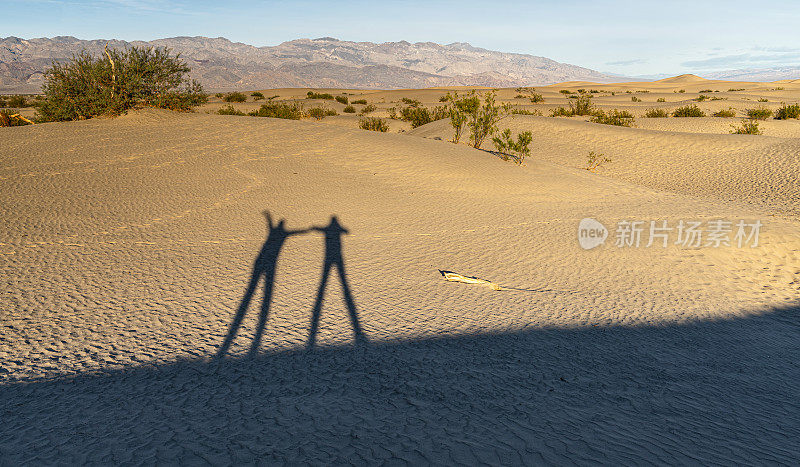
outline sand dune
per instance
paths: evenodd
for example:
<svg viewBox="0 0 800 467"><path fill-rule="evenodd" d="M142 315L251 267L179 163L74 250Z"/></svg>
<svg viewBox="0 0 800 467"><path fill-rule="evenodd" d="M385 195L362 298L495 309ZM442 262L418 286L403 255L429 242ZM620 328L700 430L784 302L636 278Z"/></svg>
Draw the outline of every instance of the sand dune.
<svg viewBox="0 0 800 467"><path fill-rule="evenodd" d="M2 227L0 231L0 362L0 451L8 462L236 462L268 459L275 462L538 463L796 463L800 458L800 408L796 398L800 277L800 164L796 122L774 122L765 136L724 135L710 118L693 120L703 131L684 127L680 118L620 128L574 120L515 115L502 125L534 132L533 155L521 168L480 150L449 143L448 123L440 121L401 134L360 131L351 115L314 122L141 110L119 118L3 129L0 168ZM764 223L758 248L615 247L613 234L621 220L714 220L759 220ZM258 333L263 284L259 285L228 353L215 360L254 274L275 270L272 296L256 359L244 358ZM268 240L264 209L291 230L329 226L333 215L349 233L341 238L313 230L286 237L276 263L267 260L279 244ZM590 216L612 231L605 245L585 252L577 243L577 223ZM380 103L379 116L402 95L436 104L442 90L352 92ZM489 280L511 290L445 282L439 269ZM590 149L613 159L594 174L582 169ZM306 351L314 308L321 309L315 351ZM335 266L326 290L317 290L326 259ZM340 257L353 302L349 303L335 269ZM354 318L369 342L352 347ZM277 95L303 97L306 90L276 90ZM514 99L515 90L502 90L501 99Z"/></svg>

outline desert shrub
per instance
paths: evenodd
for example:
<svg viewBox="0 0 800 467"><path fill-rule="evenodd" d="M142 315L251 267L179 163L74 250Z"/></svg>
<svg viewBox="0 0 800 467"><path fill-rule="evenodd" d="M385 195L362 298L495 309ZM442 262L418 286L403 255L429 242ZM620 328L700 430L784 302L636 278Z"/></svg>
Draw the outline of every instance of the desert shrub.
<svg viewBox="0 0 800 467"><path fill-rule="evenodd" d="M0 127L5 127L22 126L32 124L29 120L22 117L18 114L5 109L0 109Z"/></svg>
<svg viewBox="0 0 800 467"><path fill-rule="evenodd" d="M366 99L361 99L357 100L354 100L350 103L355 104L367 105L367 103Z"/></svg>
<svg viewBox="0 0 800 467"><path fill-rule="evenodd" d="M0 108L7 107L7 102L3 96L0 96Z"/></svg>
<svg viewBox="0 0 800 467"><path fill-rule="evenodd" d="M706 89L704 90L700 90L699 93L710 93L714 92L714 91L710 89Z"/></svg>
<svg viewBox="0 0 800 467"><path fill-rule="evenodd" d="M650 91L648 90L637 90L636 93L650 93Z"/></svg>
<svg viewBox="0 0 800 467"><path fill-rule="evenodd" d="M631 94L634 92L630 90L626 90L625 93L630 94Z"/></svg>
<svg viewBox="0 0 800 467"><path fill-rule="evenodd" d="M731 118L735 117L736 113L734 109L730 108L728 109L724 109L717 112L713 114L714 117Z"/></svg>
<svg viewBox="0 0 800 467"><path fill-rule="evenodd" d="M231 115L242 116L246 115L245 113L236 109L231 105L230 104L226 106L221 108L217 111L217 114L222 115Z"/></svg>
<svg viewBox="0 0 800 467"><path fill-rule="evenodd" d="M45 81L43 88L45 99L38 104L38 118L43 121L59 121L83 119L103 114L118 115L132 108L140 106L150 106L175 110L188 110L207 101L207 95L203 93L200 84L188 78L190 68L181 60L179 55L172 56L168 48L144 48L132 47L124 50L106 50L105 57L94 57L87 52L75 55L66 63L54 63L45 73Z"/></svg>
<svg viewBox="0 0 800 467"><path fill-rule="evenodd" d="M716 97L711 97L710 101L727 100L727 98L720 97L714 96Z"/></svg>
<svg viewBox="0 0 800 467"><path fill-rule="evenodd" d="M409 106L401 109L400 118L401 120L411 122L411 127L415 128L437 120L443 119L449 117L449 109L445 106L438 106L432 109L432 110L425 107Z"/></svg>
<svg viewBox="0 0 800 467"><path fill-rule="evenodd" d="M673 111L673 117L705 117L705 113L698 107L695 104L683 106L678 108Z"/></svg>
<svg viewBox="0 0 800 467"><path fill-rule="evenodd" d="M448 102L448 95L446 94L439 97L439 102Z"/></svg>
<svg viewBox="0 0 800 467"><path fill-rule="evenodd" d="M366 130L383 132L387 132L389 128L387 123L383 119L375 117L364 117L359 120L359 128Z"/></svg>
<svg viewBox="0 0 800 467"><path fill-rule="evenodd" d="M561 117L559 116L569 117L574 115L571 110L567 109L562 106L553 109L551 109L551 117Z"/></svg>
<svg viewBox="0 0 800 467"><path fill-rule="evenodd" d="M681 89L676 92L680 93L684 93L686 92L685 89Z"/></svg>
<svg viewBox="0 0 800 467"><path fill-rule="evenodd" d="M643 101L639 98L635 96L631 96L631 101L634 102L641 102Z"/></svg>
<svg viewBox="0 0 800 467"><path fill-rule="evenodd" d="M511 110L511 114L518 115L523 115L542 116L542 114L540 110L536 109L532 110L522 109L516 109L516 108Z"/></svg>
<svg viewBox="0 0 800 467"><path fill-rule="evenodd" d="M731 133L736 134L743 134L758 135L763 134L759 128L759 122L755 119L751 119L746 121L743 121L739 127L732 125Z"/></svg>
<svg viewBox="0 0 800 467"><path fill-rule="evenodd" d="M516 141L512 138L510 129L505 129L499 136L495 136L492 140L498 152L500 153L503 160L509 160L509 156L514 157L517 164L522 164L525 158L530 154L530 150L529 146L532 140L532 134L529 130L518 134Z"/></svg>
<svg viewBox="0 0 800 467"><path fill-rule="evenodd" d="M415 107L419 107L422 103L418 100L412 99L405 97L401 98L401 102L410 106Z"/></svg>
<svg viewBox="0 0 800 467"><path fill-rule="evenodd" d="M560 90L559 92L566 95L571 94L572 94L572 92L568 90L564 89Z"/></svg>
<svg viewBox="0 0 800 467"><path fill-rule="evenodd" d="M228 93L223 97L223 101L228 102L235 102L239 103L244 102L247 100L247 96L244 94L240 92L230 92L232 93Z"/></svg>
<svg viewBox="0 0 800 467"><path fill-rule="evenodd" d="M598 154L592 151L590 151L587 157L587 165L586 169L593 172L601 165L607 162L611 162L611 160L602 153Z"/></svg>
<svg viewBox="0 0 800 467"><path fill-rule="evenodd" d="M648 118L664 118L668 117L668 113L663 109L657 109L653 108L655 109L650 109L645 113L645 117Z"/></svg>
<svg viewBox="0 0 800 467"><path fill-rule="evenodd" d="M285 119L300 120L303 116L303 110L302 106L296 103L289 104L287 103L276 103L270 102L261 105L259 109L251 112L247 115L261 117L280 118Z"/></svg>
<svg viewBox="0 0 800 467"><path fill-rule="evenodd" d="M659 98L655 101L658 102L666 102L666 99L664 98Z"/></svg>
<svg viewBox="0 0 800 467"><path fill-rule="evenodd" d="M759 102L763 102L761 103L768 102L770 101L766 98L760 98L756 100Z"/></svg>
<svg viewBox="0 0 800 467"><path fill-rule="evenodd" d="M319 120L327 116L334 116L338 115L336 111L332 109L328 109L323 107L314 107L307 110L307 115L312 118Z"/></svg>
<svg viewBox="0 0 800 467"><path fill-rule="evenodd" d="M793 119L800 119L800 104L796 104L788 105L783 103L781 107L775 112L775 118L780 120Z"/></svg>
<svg viewBox="0 0 800 467"><path fill-rule="evenodd" d="M774 90L772 91L781 91L785 89L784 87L777 87L772 89Z"/></svg>
<svg viewBox="0 0 800 467"><path fill-rule="evenodd" d="M541 93L531 93L529 99L531 103L535 103L544 102L544 99Z"/></svg>
<svg viewBox="0 0 800 467"><path fill-rule="evenodd" d="M13 95L9 97L7 104L9 107L16 108L22 108L28 106L27 100L26 100L25 96L19 95Z"/></svg>
<svg viewBox="0 0 800 467"><path fill-rule="evenodd" d="M483 103L475 112L469 115L467 123L467 127L470 131L470 142L473 147L480 148L485 138L494 134L497 130L497 123L510 114L511 104L496 105L494 90L484 94Z"/></svg>
<svg viewBox="0 0 800 467"><path fill-rule="evenodd" d="M307 93L307 99L319 99L330 100L334 100L334 96L332 94L326 93L318 93L310 91L308 92Z"/></svg>
<svg viewBox="0 0 800 467"><path fill-rule="evenodd" d="M251 93L251 95L254 99L255 100L261 100L265 98L264 94L260 92L256 91L256 92Z"/></svg>
<svg viewBox="0 0 800 467"><path fill-rule="evenodd" d="M743 91L746 89L744 88L729 88L728 91L729 92Z"/></svg>
<svg viewBox="0 0 800 467"><path fill-rule="evenodd" d="M570 110L573 115L583 116L590 115L594 114L595 110L594 104L591 101L590 96L581 96L576 100L574 104L570 101Z"/></svg>
<svg viewBox="0 0 800 467"><path fill-rule="evenodd" d="M369 104L367 105L361 109L360 114L361 115L365 115L370 113L376 110L377 108L375 105Z"/></svg>
<svg viewBox="0 0 800 467"><path fill-rule="evenodd" d="M346 105L349 103L348 97L344 96L335 96L335 100L340 103Z"/></svg>
<svg viewBox="0 0 800 467"><path fill-rule="evenodd" d="M450 123L454 130L454 134L452 142L457 144L460 140L465 126L470 116L477 112L480 105L480 99L475 93L475 91L470 91L467 95L459 96L457 90L452 93L448 93L447 96Z"/></svg>
<svg viewBox="0 0 800 467"><path fill-rule="evenodd" d="M275 95L265 98L270 101L271 101L281 96L278 95Z"/></svg>
<svg viewBox="0 0 800 467"><path fill-rule="evenodd" d="M693 100L700 102L704 101L710 98L709 97L709 96L701 94L701 95L694 99Z"/></svg>
<svg viewBox="0 0 800 467"><path fill-rule="evenodd" d="M354 106L352 105L347 105L343 110L344 113L356 113L356 110Z"/></svg>
<svg viewBox="0 0 800 467"><path fill-rule="evenodd" d="M215 97L221 99L224 97L224 94L220 92L214 94Z"/></svg>
<svg viewBox="0 0 800 467"><path fill-rule="evenodd" d="M603 111L597 111L591 119L591 122L610 125L630 127L634 121L634 115L627 111L620 111L615 109L607 113Z"/></svg>
<svg viewBox="0 0 800 467"><path fill-rule="evenodd" d="M765 120L773 115L773 113L770 109L763 107L758 107L753 109L747 109L746 112L747 116L751 119L761 120Z"/></svg>

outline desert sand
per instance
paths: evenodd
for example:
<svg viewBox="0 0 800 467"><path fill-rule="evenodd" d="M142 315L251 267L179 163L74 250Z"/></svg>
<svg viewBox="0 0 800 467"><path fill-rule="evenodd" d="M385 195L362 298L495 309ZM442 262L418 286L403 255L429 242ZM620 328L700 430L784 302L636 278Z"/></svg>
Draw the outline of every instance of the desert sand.
<svg viewBox="0 0 800 467"><path fill-rule="evenodd" d="M0 457L3 463L181 463L598 464L797 464L800 460L800 332L800 124L796 121L767 121L762 135L728 135L733 118L638 118L648 108L674 109L710 88L723 99L697 103L704 110L778 105L800 99L800 83L727 83L679 77L658 82L609 85L570 83L540 88L545 103L516 99L517 106L543 111L568 102L559 89L592 88L599 107L631 110L638 116L632 129L589 123L587 118L514 115L499 126L533 133L532 154L521 167L487 152L449 142L450 126L443 120L411 130L405 122L391 121L389 134L359 130L352 115L297 121L208 114L222 105L217 98L193 115L146 109L115 118L0 129L0 272ZM613 234L619 220L668 221L717 219L762 221L758 247L615 247ZM380 117L403 96L434 106L445 89L346 92L375 104ZM578 223L589 216L605 224L611 235L601 247L583 251L577 240ZM439 269L492 281L506 290L443 280ZM589 150L611 158L594 173L584 169ZM264 90L265 95L302 99L307 90ZM326 289L318 291L325 264L332 267ZM243 305L249 304L234 337L230 332ZM499 100L514 102L515 90L503 89ZM265 276L272 300L264 305ZM269 239L265 209L274 221ZM251 111L260 102L233 105ZM338 273L341 264L349 296Z"/></svg>

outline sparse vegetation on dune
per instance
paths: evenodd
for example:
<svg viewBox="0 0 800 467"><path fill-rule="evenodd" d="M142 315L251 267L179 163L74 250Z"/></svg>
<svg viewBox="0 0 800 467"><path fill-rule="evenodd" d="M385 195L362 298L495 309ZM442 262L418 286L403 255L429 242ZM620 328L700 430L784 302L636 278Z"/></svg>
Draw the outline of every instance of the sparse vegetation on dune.
<svg viewBox="0 0 800 467"><path fill-rule="evenodd" d="M492 141L497 151L503 160L507 161L512 157L517 164L522 164L524 160L530 153L530 144L532 141L532 134L529 130L518 134L516 140L512 136L511 130L507 128L498 136L493 137Z"/></svg>
<svg viewBox="0 0 800 467"><path fill-rule="evenodd" d="M352 105L348 105L343 109L343 113L355 113L356 111L355 107Z"/></svg>
<svg viewBox="0 0 800 467"><path fill-rule="evenodd" d="M261 105L259 109L249 113L250 116L288 119L295 120L300 120L304 115L302 105L295 103L274 103L270 102Z"/></svg>
<svg viewBox="0 0 800 467"><path fill-rule="evenodd" d="M334 100L334 96L332 94L328 93L317 93L312 91L308 91L307 94L307 99L315 99Z"/></svg>
<svg viewBox="0 0 800 467"><path fill-rule="evenodd" d="M335 110L322 107L312 107L306 112L309 117L319 120L325 117L330 116L335 116L339 114Z"/></svg>
<svg viewBox="0 0 800 467"><path fill-rule="evenodd" d="M118 115L135 107L146 106L185 111L206 102L207 97L199 83L188 78L189 68L177 55L173 56L168 48L144 48L133 47L124 50L106 49L104 57L95 57L84 51L65 63L54 63L45 73L45 82L43 86L44 99L37 104L39 121L61 121L85 119L100 115Z"/></svg>
<svg viewBox="0 0 800 467"><path fill-rule="evenodd" d="M773 113L770 109L763 107L758 107L753 109L747 109L746 112L747 116L751 119L760 120L765 120L771 117Z"/></svg>
<svg viewBox="0 0 800 467"><path fill-rule="evenodd" d="M366 130L382 132L387 132L389 128L387 123L383 119L375 117L364 117L359 120L359 128Z"/></svg>
<svg viewBox="0 0 800 467"><path fill-rule="evenodd" d="M351 104L354 104L367 105L367 100L365 99L357 99L359 100L355 100L351 101Z"/></svg>
<svg viewBox="0 0 800 467"><path fill-rule="evenodd" d="M672 115L675 117L706 117L705 113L695 104L683 106L674 110Z"/></svg>
<svg viewBox="0 0 800 467"><path fill-rule="evenodd" d="M335 96L335 100L340 103L345 105L349 104L349 102L348 97L344 96Z"/></svg>
<svg viewBox="0 0 800 467"><path fill-rule="evenodd" d="M245 113L236 109L231 105L230 104L226 106L221 108L217 111L217 114L222 115L229 115L242 116L246 115Z"/></svg>
<svg viewBox="0 0 800 467"><path fill-rule="evenodd" d="M594 172L603 164L612 161L602 153L596 153L591 150L587 156L587 163L586 170Z"/></svg>
<svg viewBox="0 0 800 467"><path fill-rule="evenodd" d="M365 115L377 110L377 106L370 104L369 104L364 107L363 107L359 113L361 115Z"/></svg>
<svg viewBox="0 0 800 467"><path fill-rule="evenodd" d="M755 119L748 119L750 120L743 121L739 127L732 125L731 133L736 134L741 134L758 135L763 134L759 128L759 122Z"/></svg>
<svg viewBox="0 0 800 467"><path fill-rule="evenodd" d="M649 109L645 114L646 119L647 118L666 118L668 117L668 113L663 109Z"/></svg>
<svg viewBox="0 0 800 467"><path fill-rule="evenodd" d="M631 127L635 119L634 115L627 111L621 111L614 109L607 113L601 110L596 111L590 121L597 123L609 125Z"/></svg>
<svg viewBox="0 0 800 467"><path fill-rule="evenodd" d="M781 120L792 119L800 119L800 104L796 104L788 105L783 103L781 107L775 112L775 119Z"/></svg>
<svg viewBox="0 0 800 467"><path fill-rule="evenodd" d="M237 103L246 102L247 98L248 97L244 94L240 92L230 92L232 93L228 93L223 97L223 101L228 102L235 102Z"/></svg>
<svg viewBox="0 0 800 467"><path fill-rule="evenodd" d="M713 114L714 117L731 118L735 117L736 113L734 109L730 108L728 109L724 109L717 112Z"/></svg>
<svg viewBox="0 0 800 467"><path fill-rule="evenodd" d="M256 91L257 92L252 92L251 95L255 101L264 99L265 97L263 94L263 93Z"/></svg>

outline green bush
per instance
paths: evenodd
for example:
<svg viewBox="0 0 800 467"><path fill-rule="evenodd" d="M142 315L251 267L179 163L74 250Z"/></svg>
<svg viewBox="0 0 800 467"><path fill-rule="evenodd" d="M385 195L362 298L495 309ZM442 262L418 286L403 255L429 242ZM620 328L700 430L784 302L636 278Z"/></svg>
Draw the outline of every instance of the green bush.
<svg viewBox="0 0 800 467"><path fill-rule="evenodd" d="M283 103L274 103L270 102L264 104L257 110L250 112L248 115L252 116L299 120L303 117L303 109L301 105L295 103L291 104Z"/></svg>
<svg viewBox="0 0 800 467"><path fill-rule="evenodd" d="M635 96L631 96L631 101L634 102L641 102L643 101Z"/></svg>
<svg viewBox="0 0 800 467"><path fill-rule="evenodd" d="M413 107L419 107L422 103L418 100L412 99L405 97L404 96L401 100L402 103L409 105Z"/></svg>
<svg viewBox="0 0 800 467"><path fill-rule="evenodd" d="M763 107L760 107L752 109L746 109L746 113L749 118L759 120L765 120L773 115L773 113L770 109Z"/></svg>
<svg viewBox="0 0 800 467"><path fill-rule="evenodd" d="M448 93L447 96L450 123L454 130L454 134L452 142L456 144L460 141L465 126L470 116L476 113L480 106L480 98L476 95L475 91L470 91L467 95L459 96L457 90L452 93Z"/></svg>
<svg viewBox="0 0 800 467"><path fill-rule="evenodd" d="M254 97L254 100L261 100L265 98L265 97L263 94L263 93L257 91L250 94L252 95L250 96Z"/></svg>
<svg viewBox="0 0 800 467"><path fill-rule="evenodd" d="M223 101L228 102L235 102L239 103L244 102L247 100L247 96L244 94L240 92L230 92L232 93L228 93L223 97Z"/></svg>
<svg viewBox="0 0 800 467"><path fill-rule="evenodd" d="M348 97L344 96L335 96L335 100L340 103L346 105L349 103Z"/></svg>
<svg viewBox="0 0 800 467"><path fill-rule="evenodd" d="M736 113L734 109L730 108L728 109L724 109L717 112L713 114L714 117L731 118L735 117Z"/></svg>
<svg viewBox="0 0 800 467"><path fill-rule="evenodd" d="M663 98L659 98L655 101L658 102L666 102L666 99L662 97Z"/></svg>
<svg viewBox="0 0 800 467"><path fill-rule="evenodd" d="M705 113L698 107L694 104L677 108L673 112L673 117L705 117Z"/></svg>
<svg viewBox="0 0 800 467"><path fill-rule="evenodd" d="M496 105L494 90L484 94L483 103L476 111L468 116L467 127L470 131L470 143L475 148L480 148L485 138L494 134L497 130L497 123L510 114L511 104Z"/></svg>
<svg viewBox="0 0 800 467"><path fill-rule="evenodd" d="M559 117L563 116L566 117L570 117L574 115L570 110L563 107L564 106L559 106L559 107L552 109L551 110L551 117Z"/></svg>
<svg viewBox="0 0 800 467"><path fill-rule="evenodd" d="M781 107L775 112L775 118L780 120L793 119L800 119L800 104L796 104L788 105L783 103Z"/></svg>
<svg viewBox="0 0 800 467"><path fill-rule="evenodd" d="M221 108L217 111L217 114L222 115L231 115L242 116L246 115L244 112L237 110L231 105L230 104L226 106Z"/></svg>
<svg viewBox="0 0 800 467"><path fill-rule="evenodd" d="M710 98L709 97L709 96L701 94L701 95L694 99L693 100L700 102L704 101Z"/></svg>
<svg viewBox="0 0 800 467"><path fill-rule="evenodd" d="M330 100L334 100L334 96L332 94L326 93L317 93L310 91L308 92L307 93L307 99L319 99Z"/></svg>
<svg viewBox="0 0 800 467"><path fill-rule="evenodd" d="M75 55L66 63L54 63L45 73L45 82L43 86L44 100L38 104L38 119L42 121L63 121L90 118L101 114L118 115L132 108L140 106L150 106L175 110L188 110L207 101L207 95L203 93L200 84L187 78L190 68L177 56L172 56L168 48L144 48L133 47L123 50L106 50L106 56L96 58L86 52Z"/></svg>
<svg viewBox="0 0 800 467"><path fill-rule="evenodd" d="M543 98L542 94L536 93L531 93L529 99L531 103L535 103L544 102L544 98Z"/></svg>
<svg viewBox="0 0 800 467"><path fill-rule="evenodd" d="M307 112L308 116L318 120L323 118L327 116L334 116L338 115L336 111L332 109L329 109L321 107L310 108Z"/></svg>
<svg viewBox="0 0 800 467"><path fill-rule="evenodd" d="M506 129L498 136L492 138L493 142L502 159L508 161L510 156L515 158L515 163L522 164L525 158L530 154L530 150L529 146L532 140L532 134L529 130L518 134L516 141L512 138L510 129Z"/></svg>
<svg viewBox="0 0 800 467"><path fill-rule="evenodd" d="M449 117L449 112L446 106L438 106L431 110L425 107L408 106L401 109L400 118L401 120L411 122L411 127L415 128L437 120L443 119Z"/></svg>
<svg viewBox="0 0 800 467"><path fill-rule="evenodd" d="M356 113L356 110L354 106L352 105L347 105L343 110L344 113Z"/></svg>
<svg viewBox="0 0 800 467"><path fill-rule="evenodd" d="M668 117L668 113L663 109L650 109L645 113L645 117L648 118L664 118Z"/></svg>
<svg viewBox="0 0 800 467"><path fill-rule="evenodd" d="M9 97L7 105L13 108L23 108L29 106L25 97L21 95L13 95Z"/></svg>
<svg viewBox="0 0 800 467"><path fill-rule="evenodd" d="M357 100L354 100L350 103L355 104L367 105L367 103L366 99L361 99Z"/></svg>
<svg viewBox="0 0 800 467"><path fill-rule="evenodd" d="M591 119L591 122L610 125L630 127L633 123L635 118L629 111L620 111L615 109L606 114L604 111L597 111Z"/></svg>
<svg viewBox="0 0 800 467"><path fill-rule="evenodd" d="M595 108L590 98L592 96L581 96L576 100L574 104L570 101L570 110L573 115L584 116L589 115L593 115L595 111Z"/></svg>
<svg viewBox="0 0 800 467"><path fill-rule="evenodd" d="M538 116L542 116L541 110L535 109L533 111L525 109L518 109L516 108L511 110L511 114L516 115L525 115Z"/></svg>
<svg viewBox="0 0 800 467"><path fill-rule="evenodd" d="M359 120L359 128L366 130L382 132L387 132L389 128L387 123L383 119L375 117L364 117Z"/></svg>
<svg viewBox="0 0 800 467"><path fill-rule="evenodd" d="M361 115L365 115L370 113L376 110L377 108L375 105L369 104L364 107L363 107L359 113Z"/></svg>
<svg viewBox="0 0 800 467"><path fill-rule="evenodd" d="M761 130L759 129L759 125L758 121L754 119L750 119L750 120L742 122L741 126L737 127L732 125L731 133L736 134L743 134L758 135L762 134Z"/></svg>

